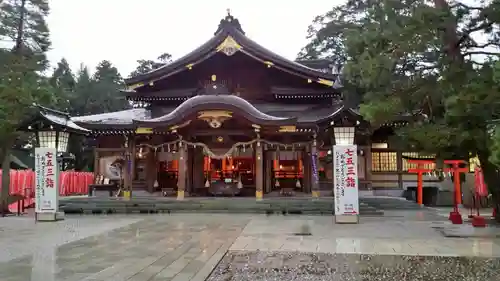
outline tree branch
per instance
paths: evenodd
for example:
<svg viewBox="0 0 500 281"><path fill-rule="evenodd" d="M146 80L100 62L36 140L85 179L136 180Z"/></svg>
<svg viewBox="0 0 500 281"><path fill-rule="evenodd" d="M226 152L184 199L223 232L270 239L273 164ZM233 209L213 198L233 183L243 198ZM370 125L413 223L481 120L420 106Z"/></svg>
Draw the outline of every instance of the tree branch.
<svg viewBox="0 0 500 281"><path fill-rule="evenodd" d="M470 52L466 52L462 55L464 56L477 55L487 55L500 56L500 52L495 52L479 51L468 51Z"/></svg>
<svg viewBox="0 0 500 281"><path fill-rule="evenodd" d="M492 26L493 24L493 22L485 22L481 24L481 25L467 29L461 32L462 34L461 38L459 39L457 43L457 47L459 47L463 42L469 38L470 38L470 34L487 28Z"/></svg>
<svg viewBox="0 0 500 281"><path fill-rule="evenodd" d="M455 4L450 6L451 8L455 8L460 7L470 10L479 10L481 11L485 8L483 7L474 7L466 5L460 2L458 2Z"/></svg>

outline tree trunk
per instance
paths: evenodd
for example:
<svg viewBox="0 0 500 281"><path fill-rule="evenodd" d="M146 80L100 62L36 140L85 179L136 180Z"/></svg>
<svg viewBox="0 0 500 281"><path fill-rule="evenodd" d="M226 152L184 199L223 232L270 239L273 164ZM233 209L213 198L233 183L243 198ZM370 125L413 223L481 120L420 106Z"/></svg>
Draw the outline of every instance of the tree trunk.
<svg viewBox="0 0 500 281"><path fill-rule="evenodd" d="M10 183L10 162L11 144L9 141L2 150L2 176L1 185L0 202L0 206L1 216L3 217L10 212L8 206L9 191Z"/></svg>
<svg viewBox="0 0 500 281"><path fill-rule="evenodd" d="M485 183L487 186L489 191L492 196L492 201L493 207L497 209L495 220L500 222L500 186L498 185L499 175L495 165L494 165L489 161L490 153L489 151L479 151L478 156L483 174Z"/></svg>
<svg viewBox="0 0 500 281"><path fill-rule="evenodd" d="M24 25L26 13L25 12L26 4L26 0L21 0L21 2L19 8L19 12L20 14L17 29L16 39L15 42L14 51L16 54L20 54L22 52L24 35Z"/></svg>

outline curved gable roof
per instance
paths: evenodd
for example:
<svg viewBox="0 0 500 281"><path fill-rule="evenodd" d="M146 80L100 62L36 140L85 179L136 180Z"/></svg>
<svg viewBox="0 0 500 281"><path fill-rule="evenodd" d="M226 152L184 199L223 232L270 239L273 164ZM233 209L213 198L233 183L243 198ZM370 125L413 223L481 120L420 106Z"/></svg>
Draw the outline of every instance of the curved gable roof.
<svg viewBox="0 0 500 281"><path fill-rule="evenodd" d="M229 110L242 115L249 120L258 124L283 125L291 125L297 122L297 117L279 117L270 115L262 112L247 101L239 97L231 95L200 95L191 98L184 102L168 114L156 118L144 120L134 120L135 123L151 126L157 125L160 126L171 125L182 122L191 114L198 111L209 110Z"/></svg>
<svg viewBox="0 0 500 281"><path fill-rule="evenodd" d="M311 68L304 65L285 58L265 48L247 37L241 28L240 22L229 14L225 19L222 20L214 36L209 40L195 50L169 64L144 74L125 79L125 83L132 89L146 85L150 83L173 75L180 72L191 68L219 52L224 51L224 46L230 46L255 59L261 61L269 66L275 67L283 71L309 79L328 86L333 86L337 78L337 74L327 73L320 70Z"/></svg>

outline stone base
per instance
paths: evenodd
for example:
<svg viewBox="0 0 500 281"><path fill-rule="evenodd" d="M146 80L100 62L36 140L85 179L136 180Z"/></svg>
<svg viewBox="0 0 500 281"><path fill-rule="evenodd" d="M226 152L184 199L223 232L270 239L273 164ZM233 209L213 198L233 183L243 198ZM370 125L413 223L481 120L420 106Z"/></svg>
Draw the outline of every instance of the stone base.
<svg viewBox="0 0 500 281"><path fill-rule="evenodd" d="M335 215L335 223L340 224L358 224L359 222L359 215Z"/></svg>
<svg viewBox="0 0 500 281"><path fill-rule="evenodd" d="M177 193L177 200L184 200L185 196L185 191L181 190L178 190Z"/></svg>
<svg viewBox="0 0 500 281"><path fill-rule="evenodd" d="M55 221L64 220L64 212L57 212L53 213L35 213L35 220L39 222L50 222Z"/></svg>
<svg viewBox="0 0 500 281"><path fill-rule="evenodd" d="M261 191L256 191L255 198L256 196L256 200L262 200L263 198L263 192Z"/></svg>
<svg viewBox="0 0 500 281"><path fill-rule="evenodd" d="M123 196L125 200L129 200L131 197L131 191L125 190L127 191L123 191Z"/></svg>

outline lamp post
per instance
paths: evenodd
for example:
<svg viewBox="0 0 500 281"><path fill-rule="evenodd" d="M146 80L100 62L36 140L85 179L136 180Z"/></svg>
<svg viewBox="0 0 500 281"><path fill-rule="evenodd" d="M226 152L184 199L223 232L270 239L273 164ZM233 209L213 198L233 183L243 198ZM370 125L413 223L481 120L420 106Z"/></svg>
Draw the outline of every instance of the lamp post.
<svg viewBox="0 0 500 281"><path fill-rule="evenodd" d="M359 223L358 171L357 162L357 147L354 143L356 127L352 126L342 126L333 128L335 143L333 147L334 194L335 200L335 223Z"/></svg>
<svg viewBox="0 0 500 281"><path fill-rule="evenodd" d="M59 170L63 163L64 157L62 157L67 151L70 134L73 133L84 135L90 132L87 129L80 127L71 120L70 116L66 113L34 104L33 108L37 111L17 129L21 131L33 132L36 138L35 159L35 217L37 221L55 221L63 218L63 214L58 211L59 183Z"/></svg>
<svg viewBox="0 0 500 281"><path fill-rule="evenodd" d="M39 128L36 132L37 147L35 149L35 163L36 185L36 191L35 195L36 201L36 213L35 217L37 221L55 221L63 219L62 213L58 212L59 182L59 171L63 164L62 154L66 152L70 134L63 129L55 128L52 124L51 126Z"/></svg>

